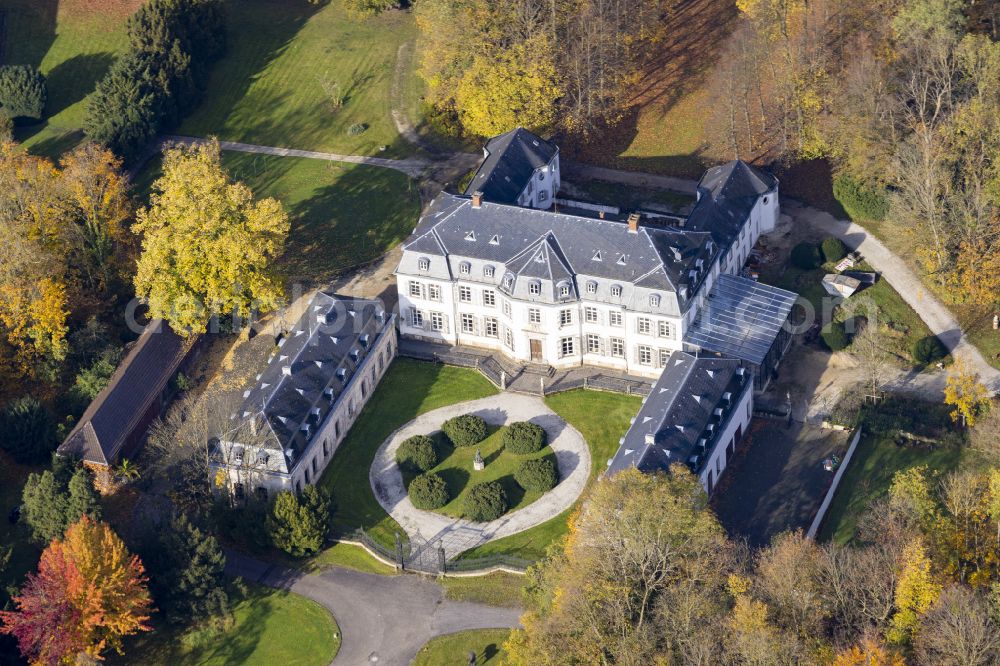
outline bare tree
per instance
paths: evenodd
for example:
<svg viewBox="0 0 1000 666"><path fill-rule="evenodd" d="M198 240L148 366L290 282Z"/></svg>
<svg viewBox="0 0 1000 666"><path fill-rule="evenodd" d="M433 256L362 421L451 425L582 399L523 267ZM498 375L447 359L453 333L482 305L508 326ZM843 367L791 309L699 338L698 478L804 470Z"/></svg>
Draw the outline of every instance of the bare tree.
<svg viewBox="0 0 1000 666"><path fill-rule="evenodd" d="M990 615L986 600L964 586L955 585L944 590L937 602L921 620L916 636L914 650L919 664L939 666L985 666L997 663L1000 658L1000 629Z"/></svg>

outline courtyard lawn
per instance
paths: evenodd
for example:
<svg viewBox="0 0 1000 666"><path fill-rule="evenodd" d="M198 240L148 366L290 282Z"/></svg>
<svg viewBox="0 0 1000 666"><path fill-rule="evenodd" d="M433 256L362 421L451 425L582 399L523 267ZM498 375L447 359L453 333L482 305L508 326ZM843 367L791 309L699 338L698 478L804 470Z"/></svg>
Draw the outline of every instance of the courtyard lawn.
<svg viewBox="0 0 1000 666"><path fill-rule="evenodd" d="M464 631L434 638L422 647L413 661L413 666L466 666L469 662L469 652L476 654L476 666L498 666L503 661L505 654L502 647L510 634L509 629L485 629Z"/></svg>
<svg viewBox="0 0 1000 666"><path fill-rule="evenodd" d="M641 405L641 397L579 389L548 396L545 400L548 406L583 435L590 449L592 461L591 480L595 479L605 468L619 446L619 440L626 432L632 419L638 412ZM562 514L528 530L487 543L463 553L459 559L468 559L498 555L508 555L533 560L541 559L549 545L568 532L567 520L576 506Z"/></svg>
<svg viewBox="0 0 1000 666"><path fill-rule="evenodd" d="M368 473L378 447L398 428L422 413L451 404L490 396L497 393L496 388L476 371L400 358L395 360L344 441L340 445L319 482L332 493L335 503L333 522L339 532L348 536L357 528L364 528L371 537L389 547L394 546L394 533L405 536L400 528L385 512L374 497L369 481Z"/></svg>
<svg viewBox="0 0 1000 666"><path fill-rule="evenodd" d="M86 99L114 61L115 55L126 47L125 19L141 4L143 0L104 0L99 8L87 0L0 0L0 11L6 12L5 25L0 41L3 45L3 64L26 64L38 67L47 78L48 96L45 120L38 124L16 128L15 136L34 152L54 157L82 139L81 127L86 113Z"/></svg>
<svg viewBox="0 0 1000 666"><path fill-rule="evenodd" d="M406 238L416 224L420 210L418 186L403 173L379 167L331 162L320 160L224 151L221 160L233 179L245 182L257 197L275 197L281 201L290 217L291 229L281 262L289 283L320 285L328 283L335 275L349 268L375 259ZM161 159L149 161L138 174L133 188L141 201L146 202L152 185L161 172Z"/></svg>
<svg viewBox="0 0 1000 666"><path fill-rule="evenodd" d="M393 575L397 573L395 568L385 564L371 556L363 547L348 543L335 543L305 564L305 569L310 570L327 566L332 566L349 569L365 573L384 575Z"/></svg>
<svg viewBox="0 0 1000 666"><path fill-rule="evenodd" d="M148 666L183 664L194 666L223 666L234 664L265 666L275 664L286 666L325 666L332 661L340 646L340 633L337 624L328 611L318 604L297 594L251 585L249 595L233 608L234 625L223 634L196 633L183 634L160 625L151 633L135 637L125 643L125 657L109 655L109 664L144 664Z"/></svg>
<svg viewBox="0 0 1000 666"><path fill-rule="evenodd" d="M227 54L213 66L205 99L183 122L177 133L195 136L215 135L224 140L339 153L373 155L386 145L385 156L396 156L413 153L411 147L399 140L391 115L390 90L399 46L417 34L410 12L390 11L364 21L348 17L339 2L312 3L301 0L230 0L227 16L229 40ZM361 124L367 128L356 136L349 135L348 128ZM406 62L409 77L413 62Z"/></svg>
<svg viewBox="0 0 1000 666"><path fill-rule="evenodd" d="M490 426L490 434L481 442L475 446L455 447L444 435L437 435L435 445L442 461L429 472L439 474L446 482L451 500L435 512L458 518L467 517L464 512L465 499L475 483L482 483L497 480L504 489L507 499L509 513L527 506L542 496L541 492L524 490L515 481L513 475L524 461L548 457L555 465L554 451L547 445L533 454L519 455L508 452L504 449L502 440L505 427ZM473 462L477 448L481 452L486 465L483 471L474 473ZM406 486L416 475L405 469L403 475Z"/></svg>

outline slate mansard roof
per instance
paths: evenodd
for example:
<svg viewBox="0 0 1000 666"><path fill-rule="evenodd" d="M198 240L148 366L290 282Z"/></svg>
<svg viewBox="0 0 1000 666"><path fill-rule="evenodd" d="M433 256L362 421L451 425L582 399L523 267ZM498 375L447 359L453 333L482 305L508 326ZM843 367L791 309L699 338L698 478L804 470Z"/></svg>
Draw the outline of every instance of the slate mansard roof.
<svg viewBox="0 0 1000 666"><path fill-rule="evenodd" d="M231 418L237 425L223 438L229 441L283 452L284 465L268 464L269 468L284 472L293 468L329 414L334 410L346 388L380 335L393 324L381 301L354 298L320 292L310 301L304 314L278 343L267 366L245 392L243 406Z"/></svg>
<svg viewBox="0 0 1000 666"><path fill-rule="evenodd" d="M516 204L518 197L532 177L535 170L548 164L558 152L558 148L552 143L544 140L529 131L519 127L504 134L491 138L484 148L486 156L464 193L470 195L477 191L482 191L486 200L501 203Z"/></svg>
<svg viewBox="0 0 1000 666"><path fill-rule="evenodd" d="M194 342L177 335L164 320L156 319L148 324L128 354L115 371L108 384L90 404L75 427L57 450L61 454L101 465L113 465L125 444L137 434L137 430L146 425L142 422L153 403L158 400L191 349Z"/></svg>
<svg viewBox="0 0 1000 666"><path fill-rule="evenodd" d="M727 249L739 233L759 197L775 190L779 182L775 177L751 166L740 160L734 161L708 169L698 184L699 199L686 221L685 229L711 232L716 242Z"/></svg>
<svg viewBox="0 0 1000 666"><path fill-rule="evenodd" d="M627 223L483 201L477 209L469 197L442 193L431 204L406 245L399 272L408 275L423 275L447 280L460 274L460 265L464 260L476 261L476 268L462 278L493 283L518 298L527 295L529 282L543 279L551 300L560 301L557 284L564 281L571 285L570 298L578 298L591 277L599 279L596 294L587 292L594 300L614 300L607 296L613 282L658 291L676 292L683 307L706 276L718 249L708 232L693 232L676 228L640 225L637 233L630 232ZM419 270L419 257L431 259L427 270ZM488 278L482 268L488 264L494 268L493 278Z"/></svg>
<svg viewBox="0 0 1000 666"><path fill-rule="evenodd" d="M674 352L639 412L607 470L611 475L633 466L644 472L666 471L671 464L684 463L695 473L699 473L731 413L739 403L744 391L752 390L751 373L741 367L738 360L713 357L697 357L684 352Z"/></svg>

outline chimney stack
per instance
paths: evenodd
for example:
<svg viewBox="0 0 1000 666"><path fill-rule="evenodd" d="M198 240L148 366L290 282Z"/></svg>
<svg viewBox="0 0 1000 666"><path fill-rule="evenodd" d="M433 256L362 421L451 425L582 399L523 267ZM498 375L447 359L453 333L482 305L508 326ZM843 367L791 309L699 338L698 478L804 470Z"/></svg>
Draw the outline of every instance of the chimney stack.
<svg viewBox="0 0 1000 666"><path fill-rule="evenodd" d="M481 207L482 202L483 192L476 190L472 195L472 207L477 209Z"/></svg>
<svg viewBox="0 0 1000 666"><path fill-rule="evenodd" d="M640 218L640 213L631 213L628 217L628 228L630 233L638 233L638 226Z"/></svg>

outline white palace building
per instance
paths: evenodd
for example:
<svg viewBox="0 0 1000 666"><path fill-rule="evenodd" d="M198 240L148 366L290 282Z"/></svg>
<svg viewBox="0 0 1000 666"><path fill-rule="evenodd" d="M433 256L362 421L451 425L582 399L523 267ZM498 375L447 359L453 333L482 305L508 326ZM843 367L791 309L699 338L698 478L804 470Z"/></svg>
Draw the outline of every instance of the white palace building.
<svg viewBox="0 0 1000 666"><path fill-rule="evenodd" d="M588 364L659 380L610 467L662 468L672 462L687 462L710 491L751 419L753 389L765 388L791 337L786 324L797 295L739 276L760 234L774 230L779 216L778 183L774 177L739 160L709 169L698 184L696 204L686 217L639 211L621 214L609 207L555 201L561 181L558 147L519 127L486 143L483 162L463 194L441 193L428 207L404 248L397 270L401 335L413 339L491 349L518 363L547 365L559 369ZM692 394L691 383L702 387Z"/></svg>

